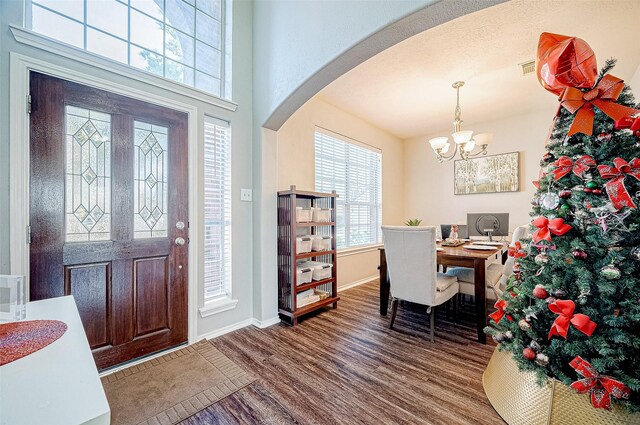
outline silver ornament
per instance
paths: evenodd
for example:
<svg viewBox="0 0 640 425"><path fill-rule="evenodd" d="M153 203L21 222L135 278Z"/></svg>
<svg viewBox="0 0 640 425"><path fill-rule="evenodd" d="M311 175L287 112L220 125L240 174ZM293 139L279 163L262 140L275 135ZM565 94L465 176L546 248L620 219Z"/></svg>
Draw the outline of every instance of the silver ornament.
<svg viewBox="0 0 640 425"><path fill-rule="evenodd" d="M640 247L635 247L631 252L631 258L636 261L640 261Z"/></svg>
<svg viewBox="0 0 640 425"><path fill-rule="evenodd" d="M526 331L528 331L531 327L531 323L524 319L521 319L518 323L519 326L521 330Z"/></svg>
<svg viewBox="0 0 640 425"><path fill-rule="evenodd" d="M612 264L603 267L600 271L600 275L604 277L609 280L613 280L618 279L620 278L621 274L620 270Z"/></svg>
<svg viewBox="0 0 640 425"><path fill-rule="evenodd" d="M539 200L539 204L546 209L551 210L556 209L560 203L560 197L555 193L551 192L547 192L541 196Z"/></svg>
<svg viewBox="0 0 640 425"><path fill-rule="evenodd" d="M536 356L535 363L541 366L545 366L548 365L549 361L549 360L548 356L542 353L538 353Z"/></svg>
<svg viewBox="0 0 640 425"><path fill-rule="evenodd" d="M537 352L540 352L542 349L541 345L536 341L534 340L532 340L529 345L530 348Z"/></svg>
<svg viewBox="0 0 640 425"><path fill-rule="evenodd" d="M544 253L540 253L535 256L534 260L537 265L543 265L547 263L548 261L548 256Z"/></svg>

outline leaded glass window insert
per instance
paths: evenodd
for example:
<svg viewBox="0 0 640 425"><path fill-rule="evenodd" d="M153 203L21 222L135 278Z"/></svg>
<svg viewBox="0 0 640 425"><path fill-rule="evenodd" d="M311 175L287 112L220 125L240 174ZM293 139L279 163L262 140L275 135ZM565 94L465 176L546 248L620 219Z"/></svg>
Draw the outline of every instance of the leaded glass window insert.
<svg viewBox="0 0 640 425"><path fill-rule="evenodd" d="M80 242L110 240L111 236L111 115L99 112L67 105L65 109L66 164L65 209L65 242Z"/></svg>
<svg viewBox="0 0 640 425"><path fill-rule="evenodd" d="M134 121L134 128L134 218L134 239L167 237L168 185L167 175L168 165L168 128L138 121Z"/></svg>
<svg viewBox="0 0 640 425"><path fill-rule="evenodd" d="M230 29L228 25L227 0L26 0L26 26L34 31L57 40L131 66L226 99L231 99L230 68Z"/></svg>

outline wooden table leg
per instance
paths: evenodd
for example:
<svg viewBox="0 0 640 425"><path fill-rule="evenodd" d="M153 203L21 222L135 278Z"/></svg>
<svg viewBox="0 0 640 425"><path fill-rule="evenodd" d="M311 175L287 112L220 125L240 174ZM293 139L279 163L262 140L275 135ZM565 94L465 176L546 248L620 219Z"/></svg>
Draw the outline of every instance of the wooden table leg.
<svg viewBox="0 0 640 425"><path fill-rule="evenodd" d="M485 259L474 259L474 279L475 301L475 308L477 331L478 342L485 344L486 342L486 335L483 330L487 323L486 295L485 268Z"/></svg>
<svg viewBox="0 0 640 425"><path fill-rule="evenodd" d="M384 249L380 249L380 262L379 269L380 291L380 315L387 316L389 298L390 292L390 285L387 272L386 256L385 255Z"/></svg>

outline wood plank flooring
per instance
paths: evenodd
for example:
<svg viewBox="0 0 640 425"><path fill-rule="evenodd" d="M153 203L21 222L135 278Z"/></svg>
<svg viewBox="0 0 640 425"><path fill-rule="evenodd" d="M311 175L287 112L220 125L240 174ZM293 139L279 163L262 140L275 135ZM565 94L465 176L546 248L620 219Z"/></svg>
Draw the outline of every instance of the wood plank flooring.
<svg viewBox="0 0 640 425"><path fill-rule="evenodd" d="M296 328L281 324L264 329L249 327L216 338L213 343L223 353L257 378L256 382L186 420L183 425L226 424L479 424L495 425L504 423L487 401L481 382L481 375L494 349L493 345L481 345L474 341L475 333L472 309L463 309L457 322L447 319L443 311L438 311L436 323L436 340L432 344L428 339L428 316L424 310L409 304L400 306L393 331L388 329L388 317L380 316L378 310L379 283L375 281L342 292L337 311L328 309L303 319Z"/></svg>

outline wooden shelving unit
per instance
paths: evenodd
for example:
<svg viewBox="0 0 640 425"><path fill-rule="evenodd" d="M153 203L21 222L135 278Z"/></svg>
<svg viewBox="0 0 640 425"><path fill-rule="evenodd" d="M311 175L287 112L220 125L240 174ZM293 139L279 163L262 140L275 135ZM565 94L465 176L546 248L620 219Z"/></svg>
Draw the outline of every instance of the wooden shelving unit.
<svg viewBox="0 0 640 425"><path fill-rule="evenodd" d="M321 193L296 190L295 186L291 186L290 190L278 192L278 283L279 289L278 300L280 316L295 326L299 317L315 310L332 304L333 308L337 308L338 297L337 292L336 229L336 193ZM314 259L321 262L332 264L332 275L328 278L298 285L297 278L297 264L299 260L309 260ZM331 236L331 250L315 251L297 254L297 244L296 237L305 235ZM296 222L296 207L307 208L311 207L327 209L331 209L331 222ZM310 289L317 289L324 292L329 293L329 297L301 307L297 307L297 294Z"/></svg>

